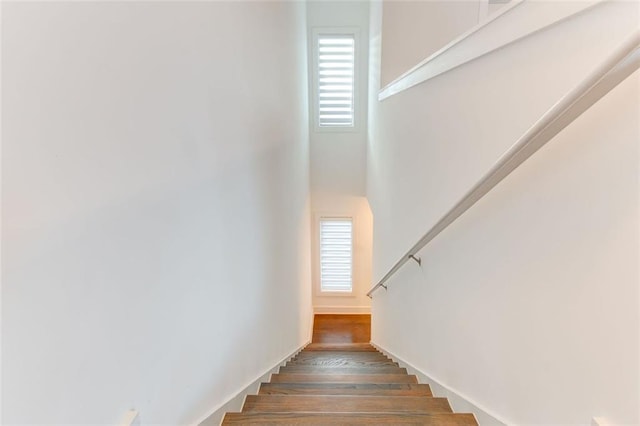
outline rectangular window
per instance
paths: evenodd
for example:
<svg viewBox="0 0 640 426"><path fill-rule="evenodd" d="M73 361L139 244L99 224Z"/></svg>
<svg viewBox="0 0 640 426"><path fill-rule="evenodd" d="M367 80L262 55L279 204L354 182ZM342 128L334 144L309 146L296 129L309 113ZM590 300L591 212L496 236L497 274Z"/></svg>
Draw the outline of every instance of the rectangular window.
<svg viewBox="0 0 640 426"><path fill-rule="evenodd" d="M352 219L348 218L321 218L320 223L320 287L322 292L352 292Z"/></svg>
<svg viewBox="0 0 640 426"><path fill-rule="evenodd" d="M355 47L356 43L354 34L325 34L319 33L317 37L316 51L317 67L317 123L320 128L339 127L354 127L354 95L355 63Z"/></svg>

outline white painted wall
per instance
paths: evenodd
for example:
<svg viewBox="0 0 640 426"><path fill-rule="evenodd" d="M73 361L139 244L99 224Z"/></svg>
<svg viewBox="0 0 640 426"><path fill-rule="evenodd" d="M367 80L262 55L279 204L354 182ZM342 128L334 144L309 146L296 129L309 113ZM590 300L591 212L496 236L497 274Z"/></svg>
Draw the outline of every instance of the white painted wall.
<svg viewBox="0 0 640 426"><path fill-rule="evenodd" d="M640 76L636 72L542 149L421 252L423 268L409 262L389 283L389 290L374 293L372 340L487 412L509 424L588 424L593 416L603 416L612 424L640 424L639 317L639 171L640 131L638 127ZM375 281L459 198L536 119L592 69L638 25L638 3L606 3L380 102L371 99L367 195L375 218L373 264ZM372 4L371 63L375 64L380 52L381 5ZM372 68L370 88L376 87L380 71Z"/></svg>
<svg viewBox="0 0 640 426"><path fill-rule="evenodd" d="M415 1L411 0L385 0L383 4L382 31L382 50L381 61L382 65L380 83L382 88L429 56L478 23L481 5L487 6L486 0L459 0L455 1L445 0Z"/></svg>
<svg viewBox="0 0 640 426"><path fill-rule="evenodd" d="M201 418L309 339L311 314L307 91L305 4L296 2L59 3L3 3L2 17L3 101L2 262L2 354L3 424L114 424L132 407L139 411L141 424L188 424Z"/></svg>
<svg viewBox="0 0 640 426"><path fill-rule="evenodd" d="M356 53L358 72L356 107L356 122L359 123L355 129L342 132L332 131L328 132L318 131L311 124L310 129L310 155L312 206L312 221L320 215L327 212L339 215L357 215L359 223L356 238L361 245L371 240L370 213L365 197L367 121L369 7L368 2L358 1L328 1L321 0L307 2L307 22L309 34L309 52L313 51L311 33L314 28L329 28L354 27L360 29L360 50ZM370 300L365 296L366 288L370 285L371 263L371 248L362 246L354 255L354 297L350 298L314 295L314 306L318 312L347 312L358 313L370 310ZM317 242L315 228L312 233L312 251L317 254ZM318 268L318 257L313 255L314 270ZM310 106L311 115L315 110ZM309 59L310 67L313 62ZM350 310L347 306L355 308Z"/></svg>

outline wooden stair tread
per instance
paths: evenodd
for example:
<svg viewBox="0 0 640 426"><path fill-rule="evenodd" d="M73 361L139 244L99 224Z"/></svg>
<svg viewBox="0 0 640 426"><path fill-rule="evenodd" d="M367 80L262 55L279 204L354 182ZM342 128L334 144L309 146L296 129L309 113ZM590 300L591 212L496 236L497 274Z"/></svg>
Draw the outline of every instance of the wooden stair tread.
<svg viewBox="0 0 640 426"><path fill-rule="evenodd" d="M388 383L384 384L362 383L261 383L259 391L260 395L266 394L279 395L377 395L400 396L432 396L432 392L428 384L406 384Z"/></svg>
<svg viewBox="0 0 640 426"><path fill-rule="evenodd" d="M459 413L412 414L406 413L370 413L227 413L221 425L237 424L286 425L310 424L314 425L337 424L343 425L372 424L394 424L432 426L477 426L478 424L473 414Z"/></svg>
<svg viewBox="0 0 640 426"><path fill-rule="evenodd" d="M339 363L337 362L347 363L386 362L392 362L394 361L380 354L365 353L361 353L357 355L350 354L343 352L336 353L326 352L321 355L314 356L310 356L306 354L302 354L291 359L289 362L296 363Z"/></svg>
<svg viewBox="0 0 640 426"><path fill-rule="evenodd" d="M276 383L307 383L311 382L326 383L411 383L418 384L417 379L415 375L397 374L272 374L271 378L271 382Z"/></svg>
<svg viewBox="0 0 640 426"><path fill-rule="evenodd" d="M335 348L331 350L327 349L323 350L307 351L306 349L298 353L295 357L318 357L339 356L343 356L359 358L378 357L388 358L380 352L376 351L351 351L339 348Z"/></svg>
<svg viewBox="0 0 640 426"><path fill-rule="evenodd" d="M311 343L304 348L304 351L333 351L340 350L338 351L373 352L378 352L371 344L367 343Z"/></svg>
<svg viewBox="0 0 640 426"><path fill-rule="evenodd" d="M412 413L452 413L451 408L446 398L404 396L400 397L388 396L364 396L314 395L248 395L243 406L242 412L327 412L370 412L389 413L393 412Z"/></svg>
<svg viewBox="0 0 640 426"><path fill-rule="evenodd" d="M308 359L292 360L286 363L286 366L312 366L335 367L363 367L386 366L394 366L399 367L398 363L392 361L387 359L380 359L362 360L339 358L323 358L321 359Z"/></svg>
<svg viewBox="0 0 640 426"><path fill-rule="evenodd" d="M290 365L286 365L288 366L280 367L279 373L284 374L407 374L407 369L394 366L353 367L355 366L347 367L308 366Z"/></svg>
<svg viewBox="0 0 640 426"><path fill-rule="evenodd" d="M327 362L331 361L336 362L340 361L345 362L393 362L392 360L381 354L375 353L364 353L332 352L326 351L328 352L318 352L311 354L302 353L297 356L292 358L289 362L298 362L302 363L317 362Z"/></svg>
<svg viewBox="0 0 640 426"><path fill-rule="evenodd" d="M332 355L321 356L315 357L301 356L293 358L288 362L299 364L324 364L331 363L329 364L344 363L378 363L393 362L393 361L381 355L360 357L362 356L352 356L340 354L334 354Z"/></svg>

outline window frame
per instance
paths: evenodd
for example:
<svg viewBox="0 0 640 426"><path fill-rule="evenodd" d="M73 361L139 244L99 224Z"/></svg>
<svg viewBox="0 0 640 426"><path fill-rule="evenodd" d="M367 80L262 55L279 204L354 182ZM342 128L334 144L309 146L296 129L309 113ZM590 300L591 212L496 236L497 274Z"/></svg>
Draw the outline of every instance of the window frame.
<svg viewBox="0 0 640 426"><path fill-rule="evenodd" d="M311 58L311 93L312 105L311 112L313 116L313 127L315 132L321 133L330 132L349 133L358 132L360 129L360 95L359 85L360 81L360 29L357 27L313 27L311 30L311 44L310 48ZM353 126L320 126L319 119L319 87L318 40L321 35L351 35L354 39L354 63L353 86Z"/></svg>
<svg viewBox="0 0 640 426"><path fill-rule="evenodd" d="M356 263L355 259L356 245L356 235L357 219L355 215L345 214L339 214L317 213L314 220L316 240L314 244L314 262L312 262L315 266L314 276L315 280L314 290L315 296L322 297L355 297L356 273ZM321 247L321 220L351 220L351 291L323 291L321 279L321 263L320 259Z"/></svg>

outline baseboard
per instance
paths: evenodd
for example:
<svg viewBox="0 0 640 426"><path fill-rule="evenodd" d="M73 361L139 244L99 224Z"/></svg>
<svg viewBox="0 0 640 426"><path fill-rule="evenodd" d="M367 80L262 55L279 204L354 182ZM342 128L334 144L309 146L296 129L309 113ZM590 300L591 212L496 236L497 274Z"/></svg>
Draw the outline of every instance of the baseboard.
<svg viewBox="0 0 640 426"><path fill-rule="evenodd" d="M311 316L310 323L310 327L308 335L308 341L309 343L313 341L313 333L315 322L315 314L314 312Z"/></svg>
<svg viewBox="0 0 640 426"><path fill-rule="evenodd" d="M213 408L200 420L191 426L219 426L226 412L233 411L237 412L241 410L242 406L247 395L256 394L261 383L269 381L270 375L277 372L279 368L308 345L312 341L310 340L285 357L275 365L267 370L254 381L245 386L226 402Z"/></svg>
<svg viewBox="0 0 640 426"><path fill-rule="evenodd" d="M447 397L452 407L455 412L469 412L474 414L480 426L505 426L509 424L506 420L502 419L497 415L491 412L461 393L413 366L391 352L378 345L372 341L371 345L390 358L399 363L400 367L406 368L409 374L413 374L417 376L419 383L424 383L429 384L435 397Z"/></svg>
<svg viewBox="0 0 640 426"><path fill-rule="evenodd" d="M368 306L315 306L314 309L314 314L370 314L372 309Z"/></svg>

